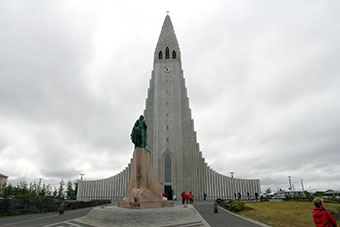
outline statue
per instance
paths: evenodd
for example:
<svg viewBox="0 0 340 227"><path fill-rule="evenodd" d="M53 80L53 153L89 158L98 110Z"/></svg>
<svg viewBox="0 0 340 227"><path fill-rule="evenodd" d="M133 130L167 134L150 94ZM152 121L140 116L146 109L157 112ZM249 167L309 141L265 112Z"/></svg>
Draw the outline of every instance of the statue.
<svg viewBox="0 0 340 227"><path fill-rule="evenodd" d="M121 201L117 202L119 207L128 208L151 208L168 207L172 207L175 205L169 201L162 194L163 190L163 186L157 178L154 172L152 162L152 156L151 152L146 149L147 141L147 125L145 124L144 117L141 115L135 123L131 133L131 139L135 146L133 157L131 161L129 180L126 197Z"/></svg>
<svg viewBox="0 0 340 227"><path fill-rule="evenodd" d="M135 147L139 147L144 148L147 146L147 126L144 120L144 118L142 114L137 121L135 123L130 136L132 141L135 145Z"/></svg>

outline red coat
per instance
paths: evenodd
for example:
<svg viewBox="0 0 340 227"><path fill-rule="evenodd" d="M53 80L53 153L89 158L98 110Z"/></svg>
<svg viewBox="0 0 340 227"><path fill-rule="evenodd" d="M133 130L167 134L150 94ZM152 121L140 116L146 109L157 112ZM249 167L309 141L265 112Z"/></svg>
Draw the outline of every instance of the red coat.
<svg viewBox="0 0 340 227"><path fill-rule="evenodd" d="M182 198L185 198L183 199L187 198L187 194L186 193L183 193L181 194Z"/></svg>
<svg viewBox="0 0 340 227"><path fill-rule="evenodd" d="M192 193L190 193L188 197L190 198L188 199L193 199L194 197Z"/></svg>
<svg viewBox="0 0 340 227"><path fill-rule="evenodd" d="M316 226L319 227L333 227L331 226L337 227L337 223L335 219L331 214L328 210L327 212L324 208L315 208L313 212L313 218ZM330 221L333 225L328 224Z"/></svg>

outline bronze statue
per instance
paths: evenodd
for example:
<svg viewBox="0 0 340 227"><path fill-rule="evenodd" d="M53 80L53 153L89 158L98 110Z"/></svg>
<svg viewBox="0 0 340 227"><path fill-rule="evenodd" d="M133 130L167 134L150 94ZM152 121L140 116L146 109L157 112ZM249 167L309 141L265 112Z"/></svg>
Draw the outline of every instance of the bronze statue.
<svg viewBox="0 0 340 227"><path fill-rule="evenodd" d="M144 148L147 146L147 126L144 120L144 118L142 114L137 121L135 123L130 136L132 141L135 145L135 147L139 147Z"/></svg>

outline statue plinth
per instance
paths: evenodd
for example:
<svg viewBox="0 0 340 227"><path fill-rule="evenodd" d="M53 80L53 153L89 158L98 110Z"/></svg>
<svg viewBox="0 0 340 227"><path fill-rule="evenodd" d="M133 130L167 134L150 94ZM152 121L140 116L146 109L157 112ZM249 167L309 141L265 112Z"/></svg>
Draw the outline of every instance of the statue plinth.
<svg viewBox="0 0 340 227"><path fill-rule="evenodd" d="M159 181L155 175L152 164L152 160L151 153L144 148L136 147L133 155L133 159L131 165L130 174L130 178L128 186L127 197L124 198L123 201L118 202L118 207L131 208L150 208L169 207L174 206L172 202L168 202L167 198L162 196L163 186Z"/></svg>

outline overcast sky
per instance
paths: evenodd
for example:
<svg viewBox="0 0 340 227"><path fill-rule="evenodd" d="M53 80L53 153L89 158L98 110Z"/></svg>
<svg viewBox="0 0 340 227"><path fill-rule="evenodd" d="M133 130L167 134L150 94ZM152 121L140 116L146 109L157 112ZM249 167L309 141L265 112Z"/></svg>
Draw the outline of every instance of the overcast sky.
<svg viewBox="0 0 340 227"><path fill-rule="evenodd" d="M8 175L9 182L15 183L21 180L34 181L41 177L44 183L57 184L61 178L75 180L83 172L86 179L99 179L112 176L126 167L132 157L133 147L129 137L134 122L143 111L153 64L153 55L165 16L165 11L169 10L182 54L182 63L191 108L200 147L208 164L218 172L227 175L233 170L238 178L259 178L263 189L288 189L288 176L291 176L296 190L301 190L300 180L304 180L305 190L340 189L340 2L323 0L315 1L257 1L251 0L235 1L217 0L201 1L159 1L28 1L2 0L0 4L0 173Z"/></svg>

